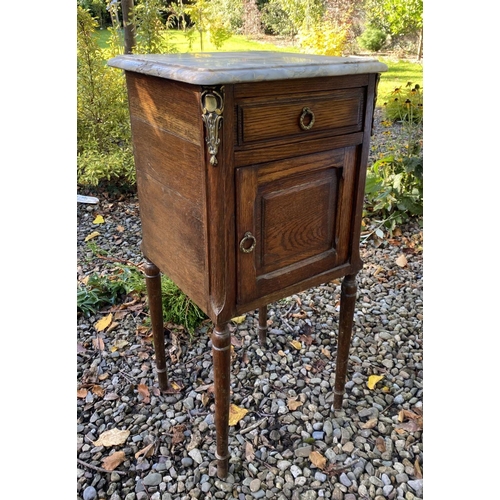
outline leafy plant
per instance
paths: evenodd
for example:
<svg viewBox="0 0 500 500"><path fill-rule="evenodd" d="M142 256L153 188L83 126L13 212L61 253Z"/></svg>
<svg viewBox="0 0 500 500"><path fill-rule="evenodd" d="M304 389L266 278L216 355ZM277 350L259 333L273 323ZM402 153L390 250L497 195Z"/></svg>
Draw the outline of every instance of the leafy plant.
<svg viewBox="0 0 500 500"><path fill-rule="evenodd" d="M388 101L384 103L386 118L392 121L407 122L411 122L417 124L421 123L423 119L423 91L418 83L412 86L412 82L408 82L404 89L400 87L395 88L391 93L391 97Z"/></svg>
<svg viewBox="0 0 500 500"><path fill-rule="evenodd" d="M94 314L105 307L120 304L129 294L136 294L144 298L146 291L145 277L137 266L117 264L110 274L102 274L92 273L85 284L79 284L77 288L77 309L87 316ZM162 289L163 317L164 321L184 326L192 336L195 329L207 316L167 277L162 275L161 285Z"/></svg>
<svg viewBox="0 0 500 500"><path fill-rule="evenodd" d="M301 48L308 52L322 55L335 56L341 56L345 47L348 35L348 30L346 26L338 25L324 20L300 31L299 38Z"/></svg>
<svg viewBox="0 0 500 500"><path fill-rule="evenodd" d="M397 226L407 221L410 217L421 216L423 212L423 145L422 124L423 116L422 91L418 85L412 86L411 82L407 83L408 92L415 94L415 100L404 99L403 104L399 104L399 97L394 108L384 107L387 120L382 124L393 125L396 121L400 123L400 132L393 144L388 148L394 152L382 156L368 169L365 192L367 200L366 207L367 214L371 217L376 225L375 232L380 236L382 226L390 232ZM395 88L393 95L399 96L403 93L400 88Z"/></svg>
<svg viewBox="0 0 500 500"><path fill-rule="evenodd" d="M360 47L370 51L377 52L381 50L386 42L387 38L387 34L379 28L372 26L368 26L362 34L357 40Z"/></svg>

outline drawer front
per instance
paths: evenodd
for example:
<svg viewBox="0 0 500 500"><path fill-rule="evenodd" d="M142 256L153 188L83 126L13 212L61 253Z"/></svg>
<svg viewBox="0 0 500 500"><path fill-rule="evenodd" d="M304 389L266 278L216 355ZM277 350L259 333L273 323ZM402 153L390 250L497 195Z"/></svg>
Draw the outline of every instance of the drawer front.
<svg viewBox="0 0 500 500"><path fill-rule="evenodd" d="M314 137L345 134L361 131L363 127L363 120L365 97L365 88L358 88L340 89L323 93L315 93L307 95L295 95L291 97L253 99L237 105L238 121L238 145L243 146L271 140L304 140Z"/></svg>

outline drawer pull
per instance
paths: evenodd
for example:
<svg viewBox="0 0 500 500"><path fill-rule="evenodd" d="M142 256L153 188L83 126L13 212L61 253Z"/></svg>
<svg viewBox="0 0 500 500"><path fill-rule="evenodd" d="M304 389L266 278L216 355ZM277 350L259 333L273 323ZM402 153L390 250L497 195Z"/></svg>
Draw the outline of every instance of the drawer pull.
<svg viewBox="0 0 500 500"><path fill-rule="evenodd" d="M313 111L308 107L304 107L302 111L302 113L300 117L300 127L304 130L309 130L313 127L315 119L315 116ZM308 124L305 124L304 121L308 114L309 116L310 114L310 120Z"/></svg>
<svg viewBox="0 0 500 500"><path fill-rule="evenodd" d="M242 252L247 253L251 253L254 249L256 245L256 238L250 233L252 232L246 232L243 238L240 242L240 248ZM250 248L246 246L248 241L252 241Z"/></svg>

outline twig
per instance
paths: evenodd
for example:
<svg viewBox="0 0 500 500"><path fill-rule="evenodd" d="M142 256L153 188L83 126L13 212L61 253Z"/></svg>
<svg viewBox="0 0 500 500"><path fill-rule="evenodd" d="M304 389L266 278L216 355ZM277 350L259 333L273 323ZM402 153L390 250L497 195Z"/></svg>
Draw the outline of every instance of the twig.
<svg viewBox="0 0 500 500"><path fill-rule="evenodd" d="M103 468L96 466L93 465L83 461L83 460L77 458L77 462L86 467L95 470L99 472L109 473L114 472L121 475L127 475L127 472L125 472L117 470L109 471Z"/></svg>
<svg viewBox="0 0 500 500"><path fill-rule="evenodd" d="M133 262L129 260L116 257L109 257L104 255L98 254L95 256L100 259L107 260L112 262L116 262L128 265L136 268L142 271L142 266Z"/></svg>
<svg viewBox="0 0 500 500"><path fill-rule="evenodd" d="M259 426L265 419L262 419L240 430L239 434L242 435L243 435L253 430Z"/></svg>

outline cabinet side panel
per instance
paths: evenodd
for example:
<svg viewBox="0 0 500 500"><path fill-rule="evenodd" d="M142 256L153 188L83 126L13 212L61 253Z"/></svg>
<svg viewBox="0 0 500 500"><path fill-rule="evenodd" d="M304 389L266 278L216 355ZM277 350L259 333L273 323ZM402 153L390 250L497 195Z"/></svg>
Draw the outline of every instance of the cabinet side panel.
<svg viewBox="0 0 500 500"><path fill-rule="evenodd" d="M136 74L127 76L135 163L137 174L137 184L143 239L141 248L145 256L153 262L187 295L202 309L207 313L206 294L208 288L206 274L207 265L205 249L206 243L204 177L204 152L200 135L202 130L201 113L196 91L159 78L145 78Z"/></svg>

